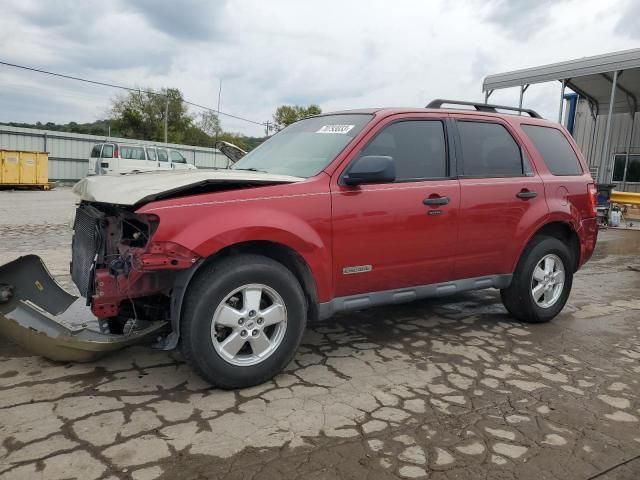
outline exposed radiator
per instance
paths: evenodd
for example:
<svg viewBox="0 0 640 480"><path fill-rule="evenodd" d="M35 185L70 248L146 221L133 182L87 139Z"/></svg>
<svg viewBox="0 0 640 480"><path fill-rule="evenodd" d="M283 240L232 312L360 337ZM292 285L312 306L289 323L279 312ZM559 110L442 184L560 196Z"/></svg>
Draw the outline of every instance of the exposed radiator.
<svg viewBox="0 0 640 480"><path fill-rule="evenodd" d="M82 296L87 297L92 293L93 287L92 282L94 271L94 262L100 243L100 220L103 215L99 210L87 205L81 205L76 210L72 243L71 277L79 290Z"/></svg>

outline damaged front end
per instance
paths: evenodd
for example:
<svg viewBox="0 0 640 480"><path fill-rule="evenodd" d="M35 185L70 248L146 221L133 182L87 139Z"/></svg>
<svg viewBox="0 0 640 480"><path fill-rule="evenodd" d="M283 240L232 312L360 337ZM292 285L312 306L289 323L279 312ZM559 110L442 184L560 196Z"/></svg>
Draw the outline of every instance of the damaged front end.
<svg viewBox="0 0 640 480"><path fill-rule="evenodd" d="M71 277L80 292L80 296L73 295L64 290L52 277L39 257L30 254L0 267L0 334L10 338L31 352L56 361L91 361L108 352L170 333L171 307L171 296L177 273L191 268L198 260L197 255L179 245L169 242L153 242L152 238L160 220L153 215L136 214L126 207L99 203L82 202L76 210L72 248Z"/></svg>

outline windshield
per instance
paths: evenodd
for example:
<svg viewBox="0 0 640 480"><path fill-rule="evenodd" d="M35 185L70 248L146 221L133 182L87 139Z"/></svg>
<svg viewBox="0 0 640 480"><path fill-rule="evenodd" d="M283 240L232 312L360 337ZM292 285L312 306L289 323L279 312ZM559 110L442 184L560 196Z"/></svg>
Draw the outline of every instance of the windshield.
<svg viewBox="0 0 640 480"><path fill-rule="evenodd" d="M308 118L295 123L276 134L238 161L232 168L238 170L256 170L276 174L288 175L307 178L315 175L322 171L346 146L363 128L371 119L373 115L365 114L337 114Z"/></svg>

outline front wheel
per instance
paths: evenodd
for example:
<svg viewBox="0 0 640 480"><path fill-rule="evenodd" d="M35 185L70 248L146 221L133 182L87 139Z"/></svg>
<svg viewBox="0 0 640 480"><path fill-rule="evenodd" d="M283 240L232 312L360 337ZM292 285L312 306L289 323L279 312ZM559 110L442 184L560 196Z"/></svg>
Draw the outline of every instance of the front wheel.
<svg viewBox="0 0 640 480"><path fill-rule="evenodd" d="M540 323L550 321L562 310L568 299L572 285L574 261L569 250L565 244L555 237L542 236L535 239L527 248L523 254L514 273L511 285L507 288L501 290L501 295L504 306L511 314L519 320L530 323Z"/></svg>
<svg viewBox="0 0 640 480"><path fill-rule="evenodd" d="M302 338L306 323L306 306L304 294L295 276L281 264L269 258L257 255L243 255L223 259L204 268L189 287L183 312L181 338L183 355L194 370L213 385L228 389L248 387L262 383L279 373L292 359Z"/></svg>

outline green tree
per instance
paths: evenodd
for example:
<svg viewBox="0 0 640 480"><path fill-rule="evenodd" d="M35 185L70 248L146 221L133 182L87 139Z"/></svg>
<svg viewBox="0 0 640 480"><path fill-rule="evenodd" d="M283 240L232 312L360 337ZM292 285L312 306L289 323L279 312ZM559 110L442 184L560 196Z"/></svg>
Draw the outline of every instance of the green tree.
<svg viewBox="0 0 640 480"><path fill-rule="evenodd" d="M321 109L318 105L312 104L306 107L297 105L283 105L277 108L273 118L276 130L279 130L301 119L311 116L323 113Z"/></svg>
<svg viewBox="0 0 640 480"><path fill-rule="evenodd" d="M238 133L224 132L216 111L208 111L194 115L190 114L179 89L164 89L156 91L148 89L146 91L135 91L113 99L108 118L89 123L79 123L72 121L66 124L56 124L52 122L43 123L39 121L33 124L11 122L6 124L19 127L44 129L102 136L120 137L160 142L164 142L164 125L166 102L167 96L169 100L168 117L168 142L213 148L217 139L237 145L245 151L250 151L264 141L267 137L249 137ZM320 112L316 106L317 110L310 109L311 114Z"/></svg>
<svg viewBox="0 0 640 480"><path fill-rule="evenodd" d="M113 102L111 110L114 129L118 131L123 137L159 141L164 141L164 124L167 98L168 100L168 141L174 143L183 143L187 132L193 125L193 119L189 114L186 106L183 101L182 93L177 89L163 89L158 91L149 90L130 92L126 96L117 97Z"/></svg>
<svg viewBox="0 0 640 480"><path fill-rule="evenodd" d="M208 136L213 137L222 133L222 129L220 123L219 117L214 111L206 110L199 115L198 125L201 131L208 135Z"/></svg>

